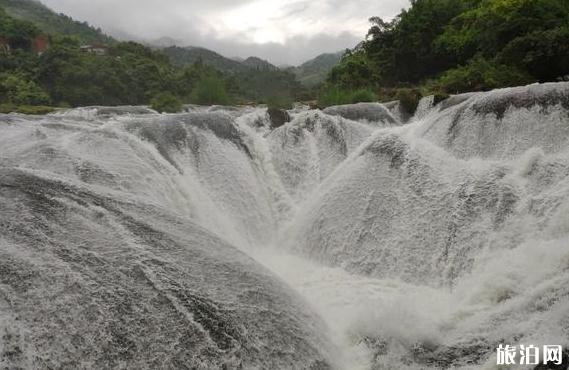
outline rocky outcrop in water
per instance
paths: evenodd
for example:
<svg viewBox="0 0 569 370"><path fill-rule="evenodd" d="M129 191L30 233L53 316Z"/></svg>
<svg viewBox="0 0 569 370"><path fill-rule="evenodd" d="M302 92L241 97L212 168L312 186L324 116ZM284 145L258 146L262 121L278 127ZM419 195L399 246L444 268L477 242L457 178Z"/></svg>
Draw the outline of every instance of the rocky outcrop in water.
<svg viewBox="0 0 569 370"><path fill-rule="evenodd" d="M291 118L289 114L286 110L274 108L268 108L267 113L269 115L269 119L271 124L271 128L274 129L283 126L283 125L291 120Z"/></svg>
<svg viewBox="0 0 569 370"><path fill-rule="evenodd" d="M366 122L379 127L387 127L400 125L400 122L398 122L384 105L377 103L359 103L355 104L343 105L329 107L324 109L323 112L329 115L339 116L347 119Z"/></svg>

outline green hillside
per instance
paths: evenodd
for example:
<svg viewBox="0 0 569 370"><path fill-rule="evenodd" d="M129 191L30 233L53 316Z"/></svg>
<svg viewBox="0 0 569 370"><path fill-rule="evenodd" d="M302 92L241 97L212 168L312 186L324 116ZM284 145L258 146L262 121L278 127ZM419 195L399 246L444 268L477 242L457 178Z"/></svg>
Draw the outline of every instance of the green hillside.
<svg viewBox="0 0 569 370"><path fill-rule="evenodd" d="M424 93L439 93L443 94L487 90L536 82L555 81L569 76L569 0L413 0L409 9L403 11L391 21L385 21L377 17L371 18L372 26L365 41L343 58L341 63L333 69L328 78L329 84L338 88L348 90L367 88L375 91L398 88L418 88Z"/></svg>
<svg viewBox="0 0 569 370"><path fill-rule="evenodd" d="M213 51L204 48L196 47L187 47L183 48L174 46L162 49L162 52L169 57L173 64L180 67L190 66L201 60L204 64L214 68L222 72L234 73L247 71L250 68L238 61L227 58Z"/></svg>
<svg viewBox="0 0 569 370"><path fill-rule="evenodd" d="M257 57L250 57L246 59L241 63L251 68L258 70L278 70L279 68L273 65L267 61L259 58Z"/></svg>
<svg viewBox="0 0 569 370"><path fill-rule="evenodd" d="M94 28L87 23L76 21L66 15L56 13L38 1L34 0L0 0L0 7L4 8L7 14L15 18L31 22L44 32L54 35L72 35L78 38L81 42L88 43L98 42L109 43L114 41L99 29Z"/></svg>
<svg viewBox="0 0 569 370"><path fill-rule="evenodd" d="M340 63L343 52L339 52L337 53L330 53L322 54L313 59L306 62L299 66L291 69L295 74L301 83L306 86L313 86L324 82L328 74L332 69L335 66Z"/></svg>

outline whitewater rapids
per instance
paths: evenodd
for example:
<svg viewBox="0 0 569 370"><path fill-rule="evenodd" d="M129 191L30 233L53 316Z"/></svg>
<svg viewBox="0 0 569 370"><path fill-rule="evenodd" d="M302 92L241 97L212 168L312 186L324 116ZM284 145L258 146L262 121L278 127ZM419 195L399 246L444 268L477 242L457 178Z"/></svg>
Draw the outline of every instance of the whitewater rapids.
<svg viewBox="0 0 569 370"><path fill-rule="evenodd" d="M300 107L291 111L292 121L272 131L265 109L188 106L186 114L162 115L143 107L93 107L68 110L46 116L0 115L0 364L1 368L57 369L62 368L189 369L497 369L495 350L499 344L569 345L569 83L536 85L454 96L436 105L427 97L411 119L395 104L362 104L315 110Z"/></svg>

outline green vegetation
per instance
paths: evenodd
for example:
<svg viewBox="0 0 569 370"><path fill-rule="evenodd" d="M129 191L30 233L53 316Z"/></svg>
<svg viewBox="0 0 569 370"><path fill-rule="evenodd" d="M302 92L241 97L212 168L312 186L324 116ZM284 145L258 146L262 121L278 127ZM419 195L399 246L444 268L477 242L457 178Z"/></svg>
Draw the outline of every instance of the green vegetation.
<svg viewBox="0 0 569 370"><path fill-rule="evenodd" d="M183 48L177 47L169 47L162 50L174 65L180 68L185 68L197 65L221 72L220 76L224 81L229 101L243 103L256 102L265 103L268 97L279 95L286 95L290 100L310 98L308 90L301 85L292 71L284 71L261 59L255 57L251 57L241 62L236 60L229 59L207 49L194 47ZM203 102L208 99L198 99Z"/></svg>
<svg viewBox="0 0 569 370"><path fill-rule="evenodd" d="M192 102L201 105L228 105L230 101L227 95L224 82L220 77L215 74L208 74L201 77L197 83L192 93L191 98Z"/></svg>
<svg viewBox="0 0 569 370"><path fill-rule="evenodd" d="M99 42L108 44L114 42L111 38L103 34L101 30L91 27L88 23L75 21L71 18L63 14L57 14L42 4L38 1L30 0L0 0L0 8L3 8L7 14L16 19L23 20L33 24L44 32L54 35L71 35L77 38L82 42L87 43Z"/></svg>
<svg viewBox="0 0 569 370"><path fill-rule="evenodd" d="M197 63L205 64L223 73L227 73L231 74L245 71L249 69L249 68L238 61L227 58L213 51L204 48L196 47L188 47L184 48L173 46L162 49L163 53L168 56L172 63L176 66L181 68L191 66Z"/></svg>
<svg viewBox="0 0 569 370"><path fill-rule="evenodd" d="M359 88L367 88L379 92L381 100L394 98L393 91L402 88L416 88L426 94L443 94L485 90L537 82L554 81L569 76L569 3L565 0L412 0L410 9L402 11L393 21L388 22L376 17L370 19L372 26L365 41L355 49L347 52L338 66L334 67L328 76L327 85L338 89L351 90ZM399 93L409 107L415 106L416 97L403 90Z"/></svg>
<svg viewBox="0 0 569 370"><path fill-rule="evenodd" d="M82 37L54 35L50 36L50 47L41 55L37 55L33 48L33 39L42 33L39 28L29 22L15 19L7 14L0 8L0 42L7 45L0 48L0 102L3 106L3 111L31 111L18 107L38 106L139 105L153 104L158 111L171 112L179 111L181 103L212 104L230 104L236 102L264 102L267 96L272 96L279 92L292 101L298 83L292 74L268 68L245 67L239 74L222 73L198 59L191 65L175 66L166 54L133 42L112 42L104 55L81 51ZM251 63L261 63L255 59Z"/></svg>
<svg viewBox="0 0 569 370"><path fill-rule="evenodd" d="M422 96L420 92L416 89L405 88L401 88L396 90L395 95L395 99L400 101L402 107L408 112L412 114L416 112L420 100Z"/></svg>
<svg viewBox="0 0 569 370"><path fill-rule="evenodd" d="M56 108L48 106L41 106L33 105L35 106L23 105L19 106L12 104L0 104L0 113L18 113L30 115L42 115L47 114L53 112Z"/></svg>
<svg viewBox="0 0 569 370"><path fill-rule="evenodd" d="M290 69L296 76L301 84L308 87L314 87L324 82L330 70L340 62L343 52L333 53L322 54L311 60L304 63L298 67L294 67Z"/></svg>
<svg viewBox="0 0 569 370"><path fill-rule="evenodd" d="M371 90L363 88L353 90L345 89L335 86L328 86L323 89L318 101L319 105L322 107L326 107L336 105L350 104L364 102L370 102L377 101L377 95Z"/></svg>
<svg viewBox="0 0 569 370"><path fill-rule="evenodd" d="M46 105L50 103L50 96L39 86L35 82L26 80L26 79L14 74L7 74L5 75L0 75L0 95L4 100L17 105Z"/></svg>
<svg viewBox="0 0 569 370"><path fill-rule="evenodd" d="M179 98L172 94L167 92L159 94L151 100L151 105L150 103L151 108L161 113L178 113L182 111L182 103Z"/></svg>
<svg viewBox="0 0 569 370"><path fill-rule="evenodd" d="M280 95L276 94L278 95L273 95L268 97L266 104L269 109L274 109L287 110L292 108L294 103L291 97L286 95Z"/></svg>
<svg viewBox="0 0 569 370"><path fill-rule="evenodd" d="M459 93L492 89L507 86L525 85L536 80L530 74L516 67L499 64L495 61L489 61L480 56L476 56L465 65L444 72L434 84L432 90L450 93Z"/></svg>
<svg viewBox="0 0 569 370"><path fill-rule="evenodd" d="M39 56L34 49L34 39L39 35L45 35L44 30L32 23L12 17L0 8L0 103L5 111L10 109L23 111L17 107L37 105L41 106L138 105L152 104L161 112L177 112L181 103L207 104L266 103L268 97L278 96L291 102L306 93L292 72L282 71L259 58L250 58L242 63L230 60L205 49L195 48L186 49L174 48L165 49L166 53L132 42L118 42L108 39L98 31L54 13L33 1L0 0L10 7L10 14L34 14L33 20L41 14L39 25L45 25L48 20L58 19L60 24L67 24L71 27L61 27L49 36L50 45L46 51ZM101 55L80 50L87 40L108 41L106 52ZM215 62L219 68L206 63L204 59Z"/></svg>
<svg viewBox="0 0 569 370"><path fill-rule="evenodd" d="M0 0L0 102L3 110L31 111L30 106L141 105L151 104L163 112L179 111L181 103L219 104L265 103L275 109L290 108L293 101L308 101L319 95L319 105L324 106L371 101L399 100L409 112L415 111L421 95L432 94L442 98L451 94L569 78L569 3L565 0L411 0L411 7L388 23L377 17L371 19L372 26L366 39L353 50L348 50L337 65L339 54L322 55L296 69L281 70L258 58L250 58L242 62L229 59L206 49L173 47L158 51L133 42L118 42L106 36L99 30L52 11L34 0ZM100 41L108 46L107 52L100 55L81 50L81 45ZM38 37L48 32L50 47L39 56L35 51ZM331 67L325 83L318 86L318 82Z"/></svg>

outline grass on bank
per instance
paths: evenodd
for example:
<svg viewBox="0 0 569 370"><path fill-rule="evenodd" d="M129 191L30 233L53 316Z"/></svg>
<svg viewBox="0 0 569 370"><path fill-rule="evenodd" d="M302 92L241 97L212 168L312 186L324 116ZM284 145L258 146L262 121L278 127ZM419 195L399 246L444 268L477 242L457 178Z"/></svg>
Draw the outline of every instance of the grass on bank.
<svg viewBox="0 0 569 370"><path fill-rule="evenodd" d="M323 108L330 106L338 105L351 104L363 102L371 102L378 101L377 95L369 89L361 89L353 90L343 89L336 86L332 86L323 89L318 100L318 105Z"/></svg>
<svg viewBox="0 0 569 370"><path fill-rule="evenodd" d="M47 106L20 105L8 104L0 104L0 113L6 114L11 113L17 113L31 115L43 115L54 112L58 108Z"/></svg>

